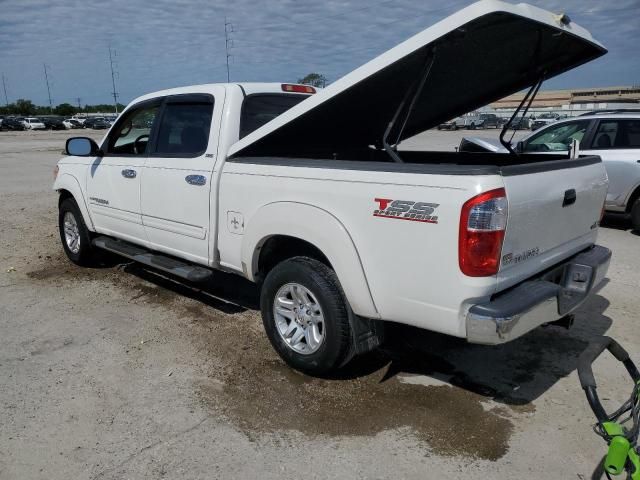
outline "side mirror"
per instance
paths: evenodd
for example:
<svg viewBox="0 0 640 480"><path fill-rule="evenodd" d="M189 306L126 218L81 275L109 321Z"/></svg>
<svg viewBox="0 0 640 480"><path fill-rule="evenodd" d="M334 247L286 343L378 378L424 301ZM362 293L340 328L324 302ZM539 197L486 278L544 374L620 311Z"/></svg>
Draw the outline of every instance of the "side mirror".
<svg viewBox="0 0 640 480"><path fill-rule="evenodd" d="M66 154L70 156L97 156L101 155L100 149L94 140L87 137L74 137L68 139L66 143Z"/></svg>
<svg viewBox="0 0 640 480"><path fill-rule="evenodd" d="M515 151L519 153L523 152L524 148L524 142L522 141L518 141L515 148Z"/></svg>

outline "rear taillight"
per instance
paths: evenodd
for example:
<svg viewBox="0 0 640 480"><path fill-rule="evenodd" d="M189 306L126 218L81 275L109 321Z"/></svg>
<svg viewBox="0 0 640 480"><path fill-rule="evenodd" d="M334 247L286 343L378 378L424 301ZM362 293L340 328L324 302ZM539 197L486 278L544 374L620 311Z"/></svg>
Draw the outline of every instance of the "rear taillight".
<svg viewBox="0 0 640 480"><path fill-rule="evenodd" d="M286 92L307 93L313 94L316 93L316 88L307 85L291 84L282 84L281 86L282 90Z"/></svg>
<svg viewBox="0 0 640 480"><path fill-rule="evenodd" d="M501 252L507 221L508 204L505 190L501 188L483 193L472 198L463 204L461 213L459 235L459 263L461 271L466 275L476 277L495 275L499 270Z"/></svg>

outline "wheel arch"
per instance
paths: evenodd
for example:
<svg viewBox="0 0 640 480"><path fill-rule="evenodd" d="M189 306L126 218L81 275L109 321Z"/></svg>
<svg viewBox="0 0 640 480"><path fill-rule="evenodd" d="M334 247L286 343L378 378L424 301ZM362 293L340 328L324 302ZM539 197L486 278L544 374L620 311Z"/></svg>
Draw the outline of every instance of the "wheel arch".
<svg viewBox="0 0 640 480"><path fill-rule="evenodd" d="M261 252L275 240L286 242L294 246L290 251L279 253L276 260L280 261L300 254L301 248L306 250L310 256L328 264L336 273L351 308L359 315L370 318L379 318L379 314L375 305L361 260L352 238L346 228L334 215L316 206L297 202L275 202L261 207L252 217L245 228L242 247L242 260L246 275L251 281L259 281L264 272L259 269L275 262L265 262L265 257ZM300 219L292 223L291 218Z"/></svg>
<svg viewBox="0 0 640 480"><path fill-rule="evenodd" d="M64 173L58 176L54 185L54 189L59 193L58 207L65 198L73 198L76 202L79 208L86 226L91 231L95 231L94 225L78 180L72 175Z"/></svg>
<svg viewBox="0 0 640 480"><path fill-rule="evenodd" d="M632 191L627 200L625 209L626 213L630 213L632 208L634 204L640 197L640 184L637 184Z"/></svg>

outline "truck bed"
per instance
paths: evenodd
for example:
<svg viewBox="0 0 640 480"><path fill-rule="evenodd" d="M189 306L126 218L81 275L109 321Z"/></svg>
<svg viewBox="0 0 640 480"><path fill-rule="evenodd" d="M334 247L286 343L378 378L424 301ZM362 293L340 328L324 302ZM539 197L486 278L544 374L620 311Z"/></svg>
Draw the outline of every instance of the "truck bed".
<svg viewBox="0 0 640 480"><path fill-rule="evenodd" d="M253 222L273 223L281 228L295 215L293 235L303 237L305 229L317 229L317 237L324 237L334 245L337 237L326 224L306 224L302 206L337 220L355 246L377 312L358 311L359 305L352 305L356 313L409 324L462 337L466 336L463 313L469 306L486 301L494 294L525 280L595 243L599 216L606 189L606 174L598 156L570 159L563 155L553 156L432 152L401 152L404 163L382 161L387 153L371 150L368 157L320 158L285 156L233 157L224 164L220 185L221 219L226 222L226 211L243 212L245 225L250 229ZM510 209L502 252L503 261L498 274L490 277L469 277L462 273L458 264L458 240L462 205L477 194L500 188L505 189ZM376 215L379 198L434 204L435 210L429 222L397 221ZM221 223L219 243L222 266L238 270L245 270L252 260L243 255L240 240ZM563 197L569 189L577 191L575 205L563 206ZM267 209L276 204L281 208L277 217L267 221ZM350 277L350 272L340 272L341 265L333 265L341 279Z"/></svg>

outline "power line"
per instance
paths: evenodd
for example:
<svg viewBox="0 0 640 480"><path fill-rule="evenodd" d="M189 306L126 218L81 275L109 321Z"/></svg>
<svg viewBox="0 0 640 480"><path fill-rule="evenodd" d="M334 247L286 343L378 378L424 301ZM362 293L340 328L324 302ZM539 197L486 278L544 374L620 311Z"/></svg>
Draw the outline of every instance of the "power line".
<svg viewBox="0 0 640 480"><path fill-rule="evenodd" d="M231 56L228 49L233 48L233 39L230 38L230 34L234 32L234 25L227 21L225 16L224 30L225 28L225 40L226 60L227 82L231 82L230 81L229 59Z"/></svg>
<svg viewBox="0 0 640 480"><path fill-rule="evenodd" d="M50 109L50 113L52 113L52 100L51 96L50 87L48 79L48 72L47 70L48 68L46 64L43 64L44 70L45 78L48 94L48 98Z"/></svg>
<svg viewBox="0 0 640 480"><path fill-rule="evenodd" d="M117 99L119 95L116 90L115 76L114 69L114 62L113 58L118 53L109 46L109 56L111 73L112 81L112 94L114 101L115 114L118 114L118 106Z"/></svg>
<svg viewBox="0 0 640 480"><path fill-rule="evenodd" d="M5 101L7 108L9 105L8 98L7 94L6 85L5 75L3 73L2 76L3 87L4 91Z"/></svg>

